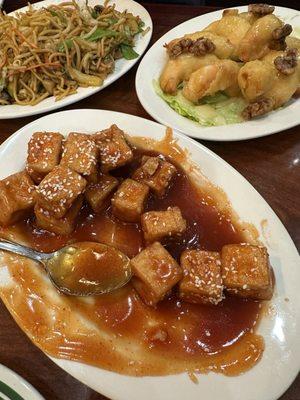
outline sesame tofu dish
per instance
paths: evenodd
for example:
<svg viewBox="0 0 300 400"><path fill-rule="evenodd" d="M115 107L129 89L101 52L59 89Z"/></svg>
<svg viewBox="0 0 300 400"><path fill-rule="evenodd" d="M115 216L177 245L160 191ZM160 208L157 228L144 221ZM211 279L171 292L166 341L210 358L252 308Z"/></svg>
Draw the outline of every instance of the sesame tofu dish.
<svg viewBox="0 0 300 400"><path fill-rule="evenodd" d="M85 298L64 295L51 286L44 271L32 266L33 262L18 256L3 256L10 273L22 289L22 301L18 301L20 293L12 287L1 289L1 297L13 310L18 323L36 345L53 357L78 361L122 374L134 376L157 376L187 372L192 380L196 379L194 373L214 372L232 376L240 374L252 368L263 357L264 339L257 333L257 327L263 317L264 307L273 296L275 277L269 260L268 249L258 241L257 235L239 221L225 194L196 171L196 165L186 167L189 157L172 138L172 131L168 130L165 138L159 141L129 135L115 124L104 130L92 133L72 132L65 136L58 132L34 132L30 138L24 168L0 181L0 237L16 240L42 252L52 252L72 243L92 241L112 246L129 257L132 276L127 284L111 293Z"/></svg>

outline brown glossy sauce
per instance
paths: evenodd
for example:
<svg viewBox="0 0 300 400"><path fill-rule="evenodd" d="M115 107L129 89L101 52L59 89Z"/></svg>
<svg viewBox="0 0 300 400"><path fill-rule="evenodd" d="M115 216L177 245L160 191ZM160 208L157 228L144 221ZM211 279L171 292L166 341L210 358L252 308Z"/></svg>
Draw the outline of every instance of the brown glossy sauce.
<svg viewBox="0 0 300 400"><path fill-rule="evenodd" d="M175 291L155 308L146 307L130 284L114 293L87 299L73 298L57 294L38 268L32 267L30 261L7 255L6 260L11 274L14 278L14 286L0 289L0 295L20 325L37 345L52 356L77 360L128 375L164 375L186 371L206 372L211 370L234 376L249 369L260 359L264 348L263 339L254 332L260 317L261 304L255 301L227 296L225 300L217 306L209 306L190 304L178 300ZM242 229L233 219L228 207L220 211L213 199L193 184L182 169L178 168L178 173L165 197L160 200L151 195L146 206L146 210L163 209L169 206L179 206L188 224L188 229L180 240L169 240L164 243L176 260L185 248L199 248L217 251L225 244L245 241ZM82 209L76 231L72 235L63 238L37 229L32 219L20 223L9 231L16 237L22 237L24 241L39 250L51 251L73 242L91 240L114 246L131 258L143 248L143 240L139 224L124 223L114 218L109 206L98 215L94 215L87 206ZM136 158L131 166L115 171L115 176L124 177L133 169L144 152L135 151ZM154 148L172 154L171 144L161 143ZM179 161L183 153L170 161ZM48 296L49 289L54 295Z"/></svg>
<svg viewBox="0 0 300 400"><path fill-rule="evenodd" d="M47 261L47 266L52 280L61 291L67 294L78 295L102 294L121 287L129 281L131 275L129 263L130 259L125 255L114 247L94 242L78 242L63 248L61 251L55 253L52 258Z"/></svg>

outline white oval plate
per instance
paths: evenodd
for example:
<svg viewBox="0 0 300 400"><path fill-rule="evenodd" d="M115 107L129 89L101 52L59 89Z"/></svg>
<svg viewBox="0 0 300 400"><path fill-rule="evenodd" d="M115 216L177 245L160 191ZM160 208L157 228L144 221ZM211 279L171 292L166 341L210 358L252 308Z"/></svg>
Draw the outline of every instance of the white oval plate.
<svg viewBox="0 0 300 400"><path fill-rule="evenodd" d="M212 127L204 127L178 114L163 100L156 94L153 88L153 80L157 80L167 60L167 56L163 45L175 38L182 36L187 33L198 31L204 28L212 22L222 17L222 9L214 12L202 15L187 21L179 25L168 32L157 41L149 50L143 58L139 66L136 76L136 89L139 100L147 112L156 120L164 124L180 131L192 137L200 139L220 141L232 141L249 139L268 135L293 127L300 123L300 100L296 100L292 101L285 107L260 118L242 123ZM294 27L300 27L300 13L296 10L280 7L276 7L274 13L286 22L289 23ZM247 11L247 6L237 7L241 11Z"/></svg>
<svg viewBox="0 0 300 400"><path fill-rule="evenodd" d="M23 106L15 104L10 105L0 106L0 119L8 119L17 118L34 115L51 111L74 103L92 95L102 90L114 82L118 79L134 66L145 51L148 45L152 35L153 27L152 20L147 10L141 5L133 0L111 0L111 4L116 4L116 8L121 11L126 10L130 11L135 15L139 15L145 23L145 27L150 27L149 31L143 36L141 35L137 36L135 50L139 55L137 59L129 60L121 59L116 61L115 70L104 79L104 84L100 87L79 87L76 93L68 96L63 99L58 101L52 96L33 106ZM48 6L51 4L59 3L63 0L47 0L32 4L35 9ZM104 2L104 0L89 0L89 5L92 6ZM12 15L17 11L26 11L27 7L24 7L13 12Z"/></svg>
<svg viewBox="0 0 300 400"><path fill-rule="evenodd" d="M1 384L5 384L10 390L14 392L22 398L22 400L44 400L44 398L35 390L31 384L30 384L17 374L6 367L0 364L0 398L4 400L17 400L17 397L12 395L8 395L6 390L2 388Z"/></svg>
<svg viewBox="0 0 300 400"><path fill-rule="evenodd" d="M261 236L260 238L268 247L276 278L276 292L272 301L274 315L263 318L258 330L265 339L266 348L261 361L252 369L246 373L237 377L228 377L212 373L205 375L199 375L199 385L192 383L187 374L169 376L136 378L122 375L79 363L51 358L55 363L76 378L95 390L114 400L180 400L184 399L195 400L202 398L208 400L222 399L227 400L275 400L285 391L294 379L300 369L300 291L298 287L300 280L300 258L293 242L279 219L258 192L234 169L219 157L206 148L181 133L174 131L174 135L178 140L179 145L190 152L192 160L200 166L202 172L215 184L224 189L232 203L233 207L242 219L253 223L257 228ZM27 144L34 131L58 131L64 134L74 131L91 133L116 123L128 133L135 136L145 136L155 139L161 139L165 133L165 127L154 122L130 115L108 111L83 109L79 110L64 111L43 117L25 126L8 139L0 148L0 179L24 168ZM266 218L268 226L263 229L261 224Z"/></svg>

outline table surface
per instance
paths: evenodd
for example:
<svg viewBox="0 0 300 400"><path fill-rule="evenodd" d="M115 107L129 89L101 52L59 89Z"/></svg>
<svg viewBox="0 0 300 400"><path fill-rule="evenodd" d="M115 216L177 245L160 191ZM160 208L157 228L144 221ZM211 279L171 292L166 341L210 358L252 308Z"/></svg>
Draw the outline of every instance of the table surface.
<svg viewBox="0 0 300 400"><path fill-rule="evenodd" d="M219 143L215 142L200 141L206 146L224 159L240 172L261 194L271 206L285 225L298 248L300 247L299 201L300 195L300 126L292 129L266 137L249 141ZM106 400L102 395L96 393L67 374L48 359L40 350L35 347L17 326L3 304L0 302L0 318L1 322L0 337L0 362L17 372L31 383L48 400ZM100 92L67 108L92 108L112 110L131 114L151 119L139 102L135 90L135 80L136 68L133 69L112 85ZM196 6L174 6L145 4L154 22L153 43L165 33L178 24L198 15L213 11L213 8ZM4 121L0 121L0 143L21 127L40 116ZM300 400L300 374L293 384L279 400ZM7 12L25 5L27 0L7 0L4 7Z"/></svg>

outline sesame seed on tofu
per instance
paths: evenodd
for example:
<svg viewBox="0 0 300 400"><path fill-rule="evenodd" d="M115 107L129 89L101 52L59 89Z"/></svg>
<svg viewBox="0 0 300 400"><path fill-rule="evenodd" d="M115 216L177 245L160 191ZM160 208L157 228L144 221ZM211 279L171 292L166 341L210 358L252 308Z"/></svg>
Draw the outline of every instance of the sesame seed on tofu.
<svg viewBox="0 0 300 400"><path fill-rule="evenodd" d="M181 266L183 270L184 276L179 285L179 297L186 301L194 303L211 304L218 304L223 298L223 286L221 274L221 269L220 254L217 252L213 252L198 250L185 250L181 256Z"/></svg>
<svg viewBox="0 0 300 400"><path fill-rule="evenodd" d="M56 218L62 218L75 200L85 189L87 182L77 173L68 168L61 166L57 166L45 177L36 190L36 198L39 205L53 213Z"/></svg>

